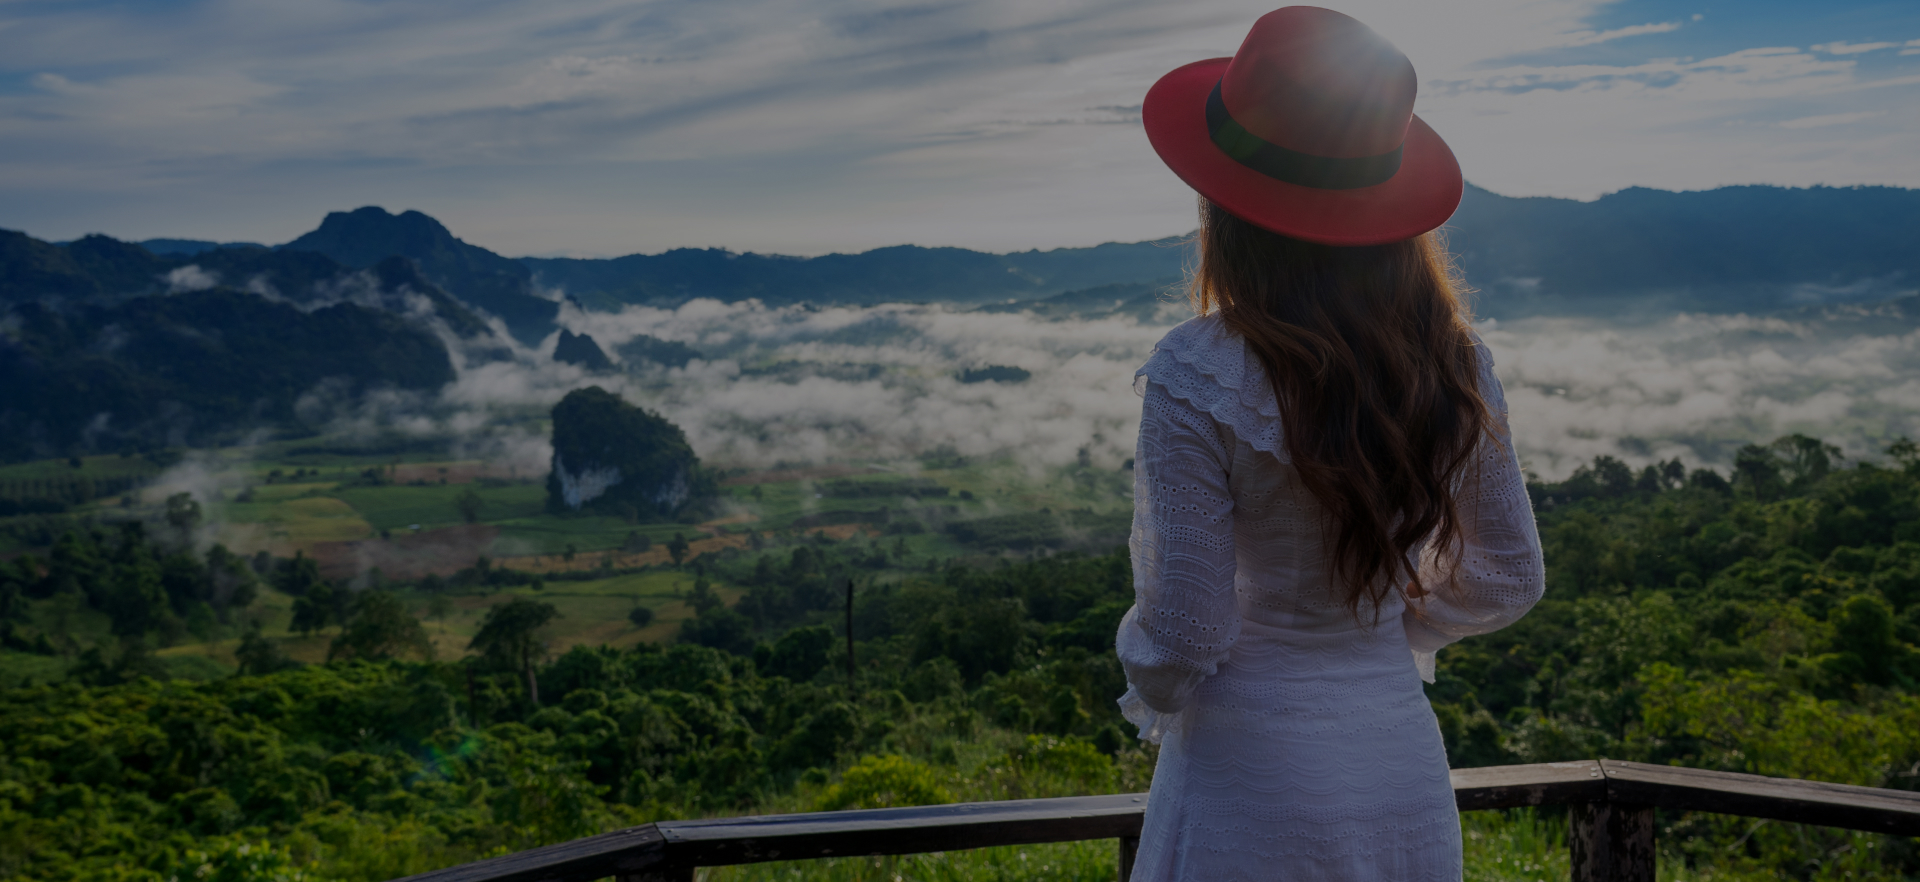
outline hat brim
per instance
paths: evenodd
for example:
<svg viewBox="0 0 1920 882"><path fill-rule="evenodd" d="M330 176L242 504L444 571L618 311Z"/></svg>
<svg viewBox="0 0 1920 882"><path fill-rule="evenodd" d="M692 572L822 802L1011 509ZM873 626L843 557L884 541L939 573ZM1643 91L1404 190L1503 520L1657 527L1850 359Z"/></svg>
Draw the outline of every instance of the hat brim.
<svg viewBox="0 0 1920 882"><path fill-rule="evenodd" d="M1340 190L1306 187L1271 178L1230 158L1211 141L1205 110L1209 94L1223 76L1231 58L1219 58L1187 64L1165 75L1150 89L1142 108L1143 122L1152 147L1182 181L1235 216L1276 233L1321 244L1345 246L1382 244L1412 238L1443 225L1456 209L1463 193L1463 180L1456 157L1438 135L1416 115L1407 129L1401 166L1392 178L1373 186Z"/></svg>

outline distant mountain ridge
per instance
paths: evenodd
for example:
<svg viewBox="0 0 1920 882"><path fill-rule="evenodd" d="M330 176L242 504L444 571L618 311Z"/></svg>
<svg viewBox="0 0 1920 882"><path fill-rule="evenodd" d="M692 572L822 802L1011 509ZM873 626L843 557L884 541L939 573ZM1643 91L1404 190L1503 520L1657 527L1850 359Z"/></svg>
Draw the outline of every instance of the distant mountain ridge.
<svg viewBox="0 0 1920 882"><path fill-rule="evenodd" d="M1482 315L1607 314L1625 307L1697 311L1764 311L1822 302L1852 302L1892 298L1920 287L1920 192L1895 187L1805 188L1746 186L1684 193L1632 188L1589 202L1544 197L1508 198L1469 184L1459 210L1445 230ZM521 258L543 285L558 288L592 309L614 309L629 303L673 305L699 296L731 301L755 298L773 304L801 302L865 304L890 301L948 302L963 305L1038 303L1070 293L1085 294L1041 309L1058 314L1094 315L1106 294L1121 294L1123 313L1152 314L1143 290L1091 292L1111 286L1161 287L1182 277L1193 256L1181 237L1142 242L998 254L957 249L902 246L808 258L695 249L605 259Z"/></svg>
<svg viewBox="0 0 1920 882"><path fill-rule="evenodd" d="M1179 237L1138 243L1109 243L1091 247L996 254L949 247L891 246L854 254L830 254L811 258L734 252L718 249L675 249L655 255L638 254L609 259L521 258L543 285L561 289L589 308L614 309L633 303L672 305L701 296L731 302L754 298L776 306L801 302L867 305L888 302L946 302L967 305L1028 299L1104 285L1146 281L1180 275L1188 254Z"/></svg>
<svg viewBox="0 0 1920 882"><path fill-rule="evenodd" d="M276 248L198 240L152 239L147 248L97 235L58 246L0 230L0 302L166 291L161 275L187 264L237 273L243 265L287 282L286 292L326 273L326 267L300 267L298 253L316 253L345 268L369 268L396 256L413 262L421 276L459 301L501 318L517 338L531 345L555 331L559 303L541 291L556 290L590 310L616 310L631 303L672 307L692 299L862 305L889 302L941 302L971 307L1028 304L1054 317L1098 315L1106 308L1145 319L1158 314L1149 300L1183 276L1194 256L1184 237L1004 254L912 244L810 258L690 248L604 259L508 257L457 239L442 223L417 210L394 214L372 206L327 214L317 229ZM1614 313L1624 309L1760 312L1812 304L1882 300L1920 289L1920 191L1893 187L1805 188L1746 186L1684 193L1631 188L1590 201L1507 197L1470 185L1445 232L1483 317Z"/></svg>
<svg viewBox="0 0 1920 882"><path fill-rule="evenodd" d="M1920 191L1893 187L1803 188L1740 185L1690 193L1630 188L1587 202L1562 199L1504 197L1470 185L1460 208L1448 226L1448 239L1470 284L1479 288L1483 315L1602 314L1626 305L1714 312L1758 312L1811 304L1884 300L1920 289Z"/></svg>

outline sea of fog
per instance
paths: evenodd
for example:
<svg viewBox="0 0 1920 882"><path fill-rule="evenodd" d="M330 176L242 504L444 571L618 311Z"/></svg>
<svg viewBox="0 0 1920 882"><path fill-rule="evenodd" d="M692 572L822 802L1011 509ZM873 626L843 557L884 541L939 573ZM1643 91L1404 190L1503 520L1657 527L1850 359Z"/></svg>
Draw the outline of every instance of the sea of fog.
<svg viewBox="0 0 1920 882"><path fill-rule="evenodd" d="M910 459L938 450L979 457L1014 456L1037 466L1068 463L1083 455L1116 467L1131 455L1139 410L1131 376L1179 312L1171 304L1158 324L1122 317L1067 320L924 305L817 308L697 300L673 309L632 307L616 314L564 309L560 324L592 338L616 360L619 346L641 334L687 344L705 356L679 368L624 363L613 373L593 373L551 360L555 339L511 355L456 352L459 380L435 396L377 395L349 402L315 391L302 405L342 434L453 435L460 455L513 463L531 472L544 471L550 450L534 418L571 389L597 383L682 425L702 460L722 467L768 467L780 463ZM1797 431L1826 438L1854 457L1878 458L1890 437L1920 435L1920 325L1895 306L1813 309L1783 317L1686 315L1629 321L1539 318L1479 324L1505 386L1521 458L1539 479L1559 479L1599 454L1613 455L1635 465L1677 457L1689 465L1726 466L1739 445ZM992 365L1018 367L1032 373L1022 382L960 382L960 371Z"/></svg>

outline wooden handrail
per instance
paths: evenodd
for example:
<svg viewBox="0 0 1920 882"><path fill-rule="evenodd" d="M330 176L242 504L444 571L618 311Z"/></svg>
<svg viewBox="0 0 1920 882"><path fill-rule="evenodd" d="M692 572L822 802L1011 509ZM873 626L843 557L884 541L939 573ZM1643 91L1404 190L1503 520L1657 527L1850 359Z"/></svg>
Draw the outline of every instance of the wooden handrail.
<svg viewBox="0 0 1920 882"><path fill-rule="evenodd" d="M1107 838L1119 840L1118 871L1123 880L1129 873L1146 803L1146 793L1103 796L1023 800L887 809L659 822L408 877L404 882L578 882L612 876L624 882L681 882L692 879L694 867L849 856L889 855ZM1457 769L1450 774L1461 811L1564 804L1572 807L1569 841L1576 882L1652 882L1655 808L1728 814L1920 837L1920 793L1607 760Z"/></svg>

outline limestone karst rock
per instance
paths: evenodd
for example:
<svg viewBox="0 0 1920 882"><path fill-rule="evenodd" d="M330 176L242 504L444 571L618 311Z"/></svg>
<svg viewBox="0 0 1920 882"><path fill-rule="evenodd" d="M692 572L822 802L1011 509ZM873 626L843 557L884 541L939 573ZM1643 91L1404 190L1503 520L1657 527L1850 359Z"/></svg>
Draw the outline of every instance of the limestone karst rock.
<svg viewBox="0 0 1920 882"><path fill-rule="evenodd" d="M675 516L714 496L713 480L700 469L699 461L680 428L659 415L635 406L596 385L572 391L553 409L553 458L548 483L548 510L556 512L597 511L635 519L650 520Z"/></svg>

